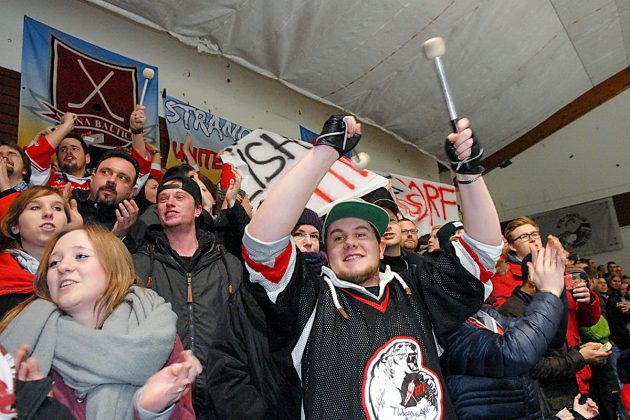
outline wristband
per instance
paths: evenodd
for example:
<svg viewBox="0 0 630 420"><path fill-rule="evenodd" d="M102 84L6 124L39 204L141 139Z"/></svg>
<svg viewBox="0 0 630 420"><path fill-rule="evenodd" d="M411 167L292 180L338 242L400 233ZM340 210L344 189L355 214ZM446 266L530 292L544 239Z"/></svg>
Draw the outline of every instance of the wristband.
<svg viewBox="0 0 630 420"><path fill-rule="evenodd" d="M143 134L144 128L145 127L141 127L139 128L131 128L130 130L131 134L137 135L139 134Z"/></svg>
<svg viewBox="0 0 630 420"><path fill-rule="evenodd" d="M479 180L482 176L480 173L478 176L472 179L466 180L461 180L457 178L457 183L461 185L471 184Z"/></svg>

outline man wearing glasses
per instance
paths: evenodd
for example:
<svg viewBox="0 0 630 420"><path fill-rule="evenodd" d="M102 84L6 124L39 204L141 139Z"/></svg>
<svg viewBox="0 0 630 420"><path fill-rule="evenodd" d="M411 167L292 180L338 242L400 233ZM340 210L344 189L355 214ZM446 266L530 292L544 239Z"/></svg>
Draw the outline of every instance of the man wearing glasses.
<svg viewBox="0 0 630 420"><path fill-rule="evenodd" d="M408 219L403 218L398 222L401 228L402 238L402 242L401 244L403 249L412 252L416 252L417 250L419 239L418 230L414 222Z"/></svg>
<svg viewBox="0 0 630 420"><path fill-rule="evenodd" d="M530 245L534 245L537 251L543 248L539 226L531 218L523 216L515 218L506 227L504 231L504 237L509 250L506 256L506 260L508 267L507 271L503 274L496 274L492 279L494 294L496 298L496 306L499 307L510 297L515 287L523 285L521 266L523 258L531 253Z"/></svg>
<svg viewBox="0 0 630 420"><path fill-rule="evenodd" d="M402 248L403 234L399 216L400 211L397 205L392 199L386 198L382 198L371 202L385 210L389 218L389 222L382 239L385 244L384 256L381 258L380 269L385 272L387 265L391 270L400 274L414 265L419 263L420 256L412 252L408 252Z"/></svg>

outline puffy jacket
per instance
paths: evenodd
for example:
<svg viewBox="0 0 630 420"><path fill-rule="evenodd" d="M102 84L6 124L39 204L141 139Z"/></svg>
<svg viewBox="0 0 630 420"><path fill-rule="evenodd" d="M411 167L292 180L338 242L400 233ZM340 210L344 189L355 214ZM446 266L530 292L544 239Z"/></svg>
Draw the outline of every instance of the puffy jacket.
<svg viewBox="0 0 630 420"><path fill-rule="evenodd" d="M551 293L541 292L534 297L523 318L507 318L490 308L481 309L499 323L497 333L472 318L449 336L447 350L442 359L448 389L456 408L458 419L507 419L511 418L526 419L540 419L542 415L537 386L529 375L529 370L542 358L558 327L562 316L562 311L556 310L562 301Z"/></svg>
<svg viewBox="0 0 630 420"><path fill-rule="evenodd" d="M543 395L543 405L555 413L565 407L570 407L575 396L578 392L578 384L575 374L585 366L585 359L580 355L578 346L568 349L567 342L568 304L566 291L562 291L561 304L554 309L561 314L561 321L553 339L550 343L544 356L534 367L531 372L532 377L538 381ZM526 313L527 308L533 299L519 288L513 292L512 296L504 304L500 311L506 316L521 317Z"/></svg>
<svg viewBox="0 0 630 420"><path fill-rule="evenodd" d="M243 275L242 266L237 258L225 252L222 247L216 244L213 236L205 231L197 230L199 246L192 258L191 271L186 271L186 264L171 247L161 227L153 226L147 236L148 242L133 257L139 283L154 290L167 301L171 303L173 311L178 315L177 330L185 349L191 349L205 368L208 362L208 352L217 328L224 328L222 321L228 298L234 289L232 281L240 283ZM208 395L207 376L207 369L203 370L193 384L193 402L198 418L211 418L212 410Z"/></svg>

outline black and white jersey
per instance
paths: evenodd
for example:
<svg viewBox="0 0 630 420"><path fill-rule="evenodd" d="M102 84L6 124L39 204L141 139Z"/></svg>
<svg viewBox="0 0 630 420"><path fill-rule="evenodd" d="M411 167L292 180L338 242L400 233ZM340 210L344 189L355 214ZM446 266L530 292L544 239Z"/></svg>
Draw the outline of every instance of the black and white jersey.
<svg viewBox="0 0 630 420"><path fill-rule="evenodd" d="M258 241L246 234L244 241L244 258L253 282L262 285L266 294L261 303L267 314L271 346L289 353L303 386L303 417L313 419L425 419L456 418L443 383L438 356L443 338L478 310L483 301L484 283L490 278L501 247L487 246L465 236L454 244L454 254L443 252L425 259L401 276L387 269L380 274L379 288L367 289L339 279L328 267L323 267L321 275L316 275L304 264L291 237L270 244Z"/></svg>

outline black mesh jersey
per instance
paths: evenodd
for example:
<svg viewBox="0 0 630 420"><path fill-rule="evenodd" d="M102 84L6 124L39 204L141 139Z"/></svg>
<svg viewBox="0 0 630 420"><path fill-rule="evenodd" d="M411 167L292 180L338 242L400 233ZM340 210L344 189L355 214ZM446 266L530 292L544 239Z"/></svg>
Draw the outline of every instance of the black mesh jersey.
<svg viewBox="0 0 630 420"><path fill-rule="evenodd" d="M328 284L304 265L298 252L291 276L273 302L261 302L268 315L271 346L285 347L285 351L292 351L293 363L301 377L304 415L310 419L433 419L455 417L444 387L438 359L437 343L479 309L483 299L483 286L479 279L468 272L454 255L441 252L430 258L424 258L410 271L403 272L403 279L411 290L410 296L392 272L381 273L381 279L389 280L380 299L352 288L334 287L334 295ZM333 295L349 316L346 320L335 306ZM253 278L258 274L249 266Z"/></svg>

